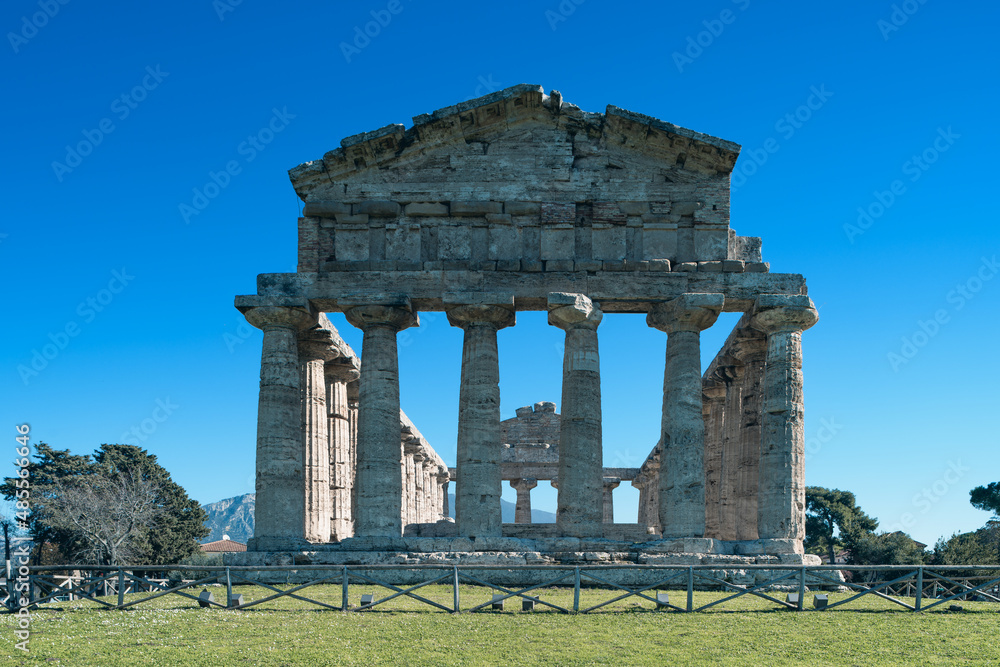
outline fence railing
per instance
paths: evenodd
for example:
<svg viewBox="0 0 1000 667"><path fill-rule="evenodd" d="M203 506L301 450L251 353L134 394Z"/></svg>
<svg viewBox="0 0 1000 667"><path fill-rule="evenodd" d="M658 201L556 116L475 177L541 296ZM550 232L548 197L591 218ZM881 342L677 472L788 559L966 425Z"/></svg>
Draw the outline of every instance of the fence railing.
<svg viewBox="0 0 1000 667"><path fill-rule="evenodd" d="M745 565L714 565L659 565L531 566L437 565L143 566L115 568L79 565L31 567L29 573L0 587L0 596L8 612L37 608L52 601L88 600L105 609L124 610L171 594L189 599L206 608L248 609L285 597L334 611L365 611L404 596L438 610L453 613L493 609L507 599L519 599L563 613L590 613L630 597L653 602L658 609L680 612L702 612L750 595L785 609L805 612L807 590L846 590L850 596L815 605L815 611L828 611L870 596L891 602L899 609L916 612L929 610L955 600L1000 604L1000 565L994 566L849 566ZM495 592L490 600L463 607L459 591L462 584L484 587ZM332 604L300 594L317 585L335 585L341 587L340 604ZM558 587L573 590L571 606L541 599L536 591ZM284 589L264 581L259 573L283 573L309 580ZM350 604L350 587L375 585L391 591L379 599L367 594L355 605ZM450 605L430 599L416 592L435 583L452 588ZM491 573L520 572L533 582L519 587L491 582ZM613 598L581 608L581 590L612 590ZM215 584L226 585L226 602L215 601L214 595L193 595L189 590ZM271 593L249 602L233 592L234 584L261 588ZM647 583L629 586L615 581L613 573L642 571ZM739 584L722 577L735 569L742 573L764 571L752 584ZM696 605L695 590L720 590L724 596ZM675 606L657 590L684 591L684 603ZM166 573L196 573L196 578L156 577ZM422 580L414 584L393 583L420 573Z"/></svg>

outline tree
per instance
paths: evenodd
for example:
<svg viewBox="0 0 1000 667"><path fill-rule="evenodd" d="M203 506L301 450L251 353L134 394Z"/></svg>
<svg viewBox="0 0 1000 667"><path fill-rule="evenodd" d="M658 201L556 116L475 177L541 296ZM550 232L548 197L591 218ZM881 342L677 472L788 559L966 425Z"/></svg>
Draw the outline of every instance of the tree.
<svg viewBox="0 0 1000 667"><path fill-rule="evenodd" d="M911 537L900 531L876 534L869 531L851 531L846 537L846 544L851 552L851 563L857 565L901 565L920 564L925 561L926 555L924 551Z"/></svg>
<svg viewBox="0 0 1000 667"><path fill-rule="evenodd" d="M976 508L985 511L992 512L995 517L1000 517L1000 482L994 482L984 486L980 486L975 488L970 491L970 503Z"/></svg>
<svg viewBox="0 0 1000 667"><path fill-rule="evenodd" d="M836 547L846 545L846 538L849 533L870 533L878 527L878 521L864 513L857 504L853 493L836 489L828 489L821 487L806 487L806 537L803 544L810 553L826 551L832 565L835 561ZM836 530L839 537L833 537Z"/></svg>
<svg viewBox="0 0 1000 667"><path fill-rule="evenodd" d="M976 531L965 533L957 533L946 539L942 537L935 545L932 560L933 564L954 565L992 565L1000 563L1000 522L989 522L985 527ZM952 572L953 576L982 576L982 572L969 571Z"/></svg>
<svg viewBox="0 0 1000 667"><path fill-rule="evenodd" d="M91 562L104 565L120 565L139 560L149 551L145 528L149 528L166 509L158 502L159 487L135 470L123 469L110 474L103 470L93 474L58 479L54 484L54 492L49 502L50 518L53 525L79 537L82 546L78 553Z"/></svg>
<svg viewBox="0 0 1000 667"><path fill-rule="evenodd" d="M138 490L154 491L152 505L163 510L150 512L133 505L132 511L139 519L131 523L134 534L120 544L128 544L129 559L134 563L163 564L174 563L198 550L198 540L207 535L206 514L197 502L189 498L183 488L173 482L168 471L158 464L155 456L138 447L130 445L103 444L92 457L73 455L67 450L56 450L44 443L39 443L29 469L32 482L29 532L36 544L35 559L38 564L47 545L49 552L54 546L63 559L95 558L98 552L111 559L107 547L94 546L102 541L81 526L84 517L77 515L75 524L71 518L60 516L69 500L82 501L87 486L96 494L100 490L110 493L109 489L128 490L134 502L143 495ZM98 494L91 498L96 510L89 513L108 517L117 511L113 503ZM7 478L0 487L0 492L10 500L16 495L15 478ZM113 543L119 538L103 537Z"/></svg>
<svg viewBox="0 0 1000 667"><path fill-rule="evenodd" d="M90 474L94 469L89 455L73 455L67 450L57 450L42 441L35 446L35 455L29 466L30 494L30 510L27 523L27 530L35 545L33 556L36 565L44 564L42 557L46 543L57 547L56 553L65 555L71 553L78 547L77 540L73 534L56 527L50 522L46 511L47 501L56 480L72 476ZM0 490L7 500L15 500L18 490L16 484L20 477L5 478Z"/></svg>
<svg viewBox="0 0 1000 667"><path fill-rule="evenodd" d="M130 470L139 471L143 478L154 484L158 488L157 501L166 510L158 515L145 533L150 547L145 560L150 564L172 564L200 550L198 541L208 535L210 530L206 525L208 515L197 501L190 498L184 489L172 480L168 471L158 464L156 456L139 447L131 445L112 445L104 444L94 456L96 465L111 473L120 470Z"/></svg>

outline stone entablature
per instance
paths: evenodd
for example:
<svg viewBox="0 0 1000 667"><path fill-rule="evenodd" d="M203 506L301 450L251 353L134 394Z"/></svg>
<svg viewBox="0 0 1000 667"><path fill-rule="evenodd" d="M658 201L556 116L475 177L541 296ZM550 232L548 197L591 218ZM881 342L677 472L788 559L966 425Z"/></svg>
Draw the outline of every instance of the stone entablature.
<svg viewBox="0 0 1000 667"><path fill-rule="evenodd" d="M737 236L729 227L729 177L740 148L735 144L609 105L604 114L585 112L536 86L519 85L473 101L414 118L413 128L394 125L343 140L342 147L290 171L292 182L305 205L299 228L299 272L390 270L397 271L690 271L763 272L759 238Z"/></svg>

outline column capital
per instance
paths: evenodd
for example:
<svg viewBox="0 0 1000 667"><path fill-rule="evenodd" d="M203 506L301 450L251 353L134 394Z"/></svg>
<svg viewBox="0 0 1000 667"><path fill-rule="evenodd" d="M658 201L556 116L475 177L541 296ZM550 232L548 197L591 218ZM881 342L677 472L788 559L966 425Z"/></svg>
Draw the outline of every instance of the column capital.
<svg viewBox="0 0 1000 667"><path fill-rule="evenodd" d="M319 327L314 327L300 332L298 340L298 349L300 357L310 360L322 360L328 362L333 360L340 356L339 350L333 345L334 341L331 330Z"/></svg>
<svg viewBox="0 0 1000 667"><path fill-rule="evenodd" d="M534 478L520 478L518 479L513 479L509 481L510 486L516 490L521 491L529 490L535 488L539 482Z"/></svg>
<svg viewBox="0 0 1000 667"><path fill-rule="evenodd" d="M702 391L706 401L724 399L726 394L726 387L724 383L717 383L703 386Z"/></svg>
<svg viewBox="0 0 1000 667"><path fill-rule="evenodd" d="M277 306L261 306L247 309L243 313L248 322L253 326L263 330L269 327L282 327L303 330L316 323L314 314L305 308Z"/></svg>
<svg viewBox="0 0 1000 667"><path fill-rule="evenodd" d="M419 326L419 316L413 311L407 298L405 305L391 304L367 304L351 306L343 311L349 323L362 330L375 326L387 327L397 332L410 327Z"/></svg>
<svg viewBox="0 0 1000 667"><path fill-rule="evenodd" d="M605 489L613 489L617 488L620 484L622 480L617 477L603 477L603 485Z"/></svg>
<svg viewBox="0 0 1000 667"><path fill-rule="evenodd" d="M800 332L811 327L818 321L818 313L812 301L808 296L800 295L775 295L765 294L758 297L755 302L751 323L752 327L767 334Z"/></svg>
<svg viewBox="0 0 1000 667"><path fill-rule="evenodd" d="M548 294L548 324L567 330L574 328L585 328L595 330L603 320L603 313L599 304L582 294L572 293L553 292Z"/></svg>
<svg viewBox="0 0 1000 667"><path fill-rule="evenodd" d="M513 309L505 306L480 304L457 304L446 307L446 315L450 325L461 328L473 325L485 325L492 326L498 330L515 324L516 318Z"/></svg>
<svg viewBox="0 0 1000 667"><path fill-rule="evenodd" d="M708 328L714 324L723 307L725 298L723 294L711 293L689 293L667 302L652 304L647 316L647 325L665 332L669 334L683 331L696 333Z"/></svg>
<svg viewBox="0 0 1000 667"><path fill-rule="evenodd" d="M337 382L350 383L359 379L360 375L360 370L350 363L350 358L339 357L327 361L324 367L325 377L328 382Z"/></svg>

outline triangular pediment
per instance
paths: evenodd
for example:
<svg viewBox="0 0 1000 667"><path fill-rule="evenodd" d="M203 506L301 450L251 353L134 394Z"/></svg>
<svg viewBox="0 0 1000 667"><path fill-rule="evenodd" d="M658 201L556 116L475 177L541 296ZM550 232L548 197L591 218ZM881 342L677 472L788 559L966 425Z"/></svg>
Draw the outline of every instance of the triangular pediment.
<svg viewBox="0 0 1000 667"><path fill-rule="evenodd" d="M393 125L344 139L340 148L289 171L299 197L308 202L353 199L387 199L413 201L498 199L576 201L617 199L625 186L639 199L669 201L687 189L695 199L699 185L727 183L740 149L739 145L609 105L605 113L589 113L563 101L557 92L545 96L540 86L524 84L414 118L412 127Z"/></svg>

